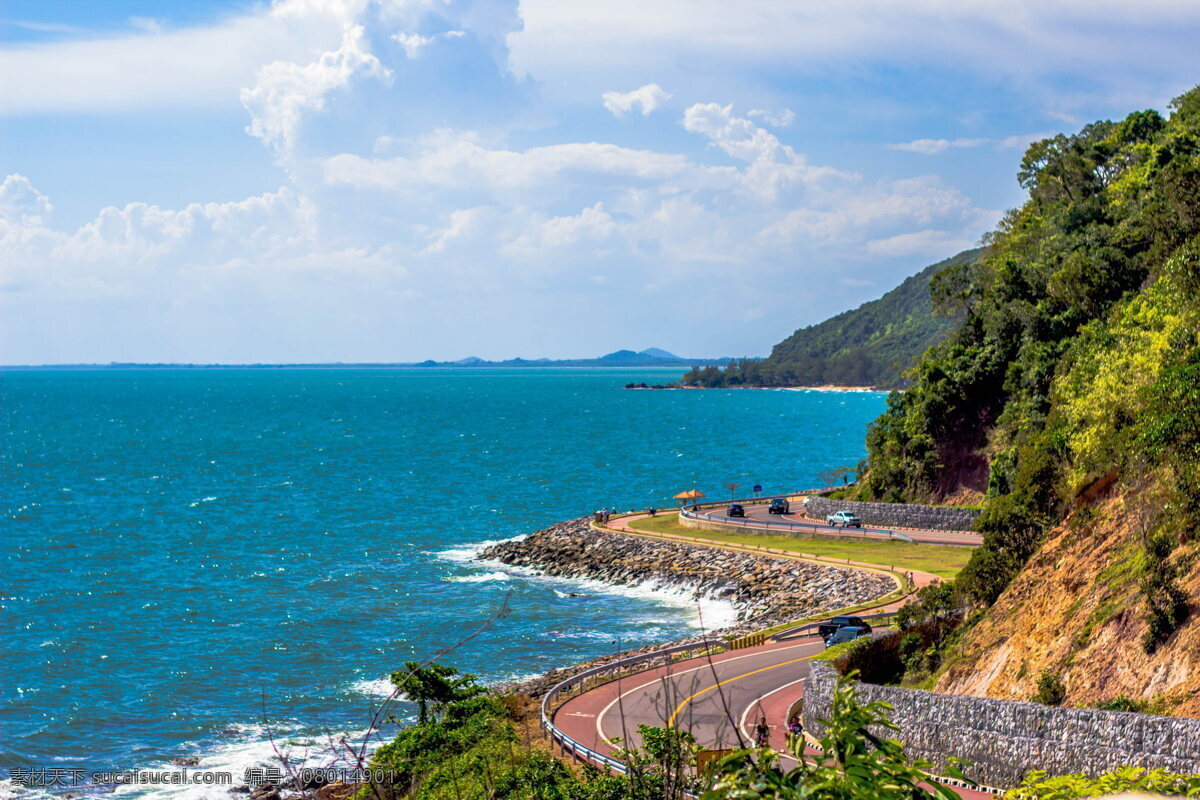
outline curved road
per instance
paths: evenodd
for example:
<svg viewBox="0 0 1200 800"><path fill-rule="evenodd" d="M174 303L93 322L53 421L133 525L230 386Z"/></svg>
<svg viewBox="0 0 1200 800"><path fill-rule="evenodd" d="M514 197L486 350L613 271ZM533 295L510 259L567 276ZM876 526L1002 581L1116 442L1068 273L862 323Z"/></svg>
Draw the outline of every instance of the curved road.
<svg viewBox="0 0 1200 800"><path fill-rule="evenodd" d="M641 743L637 730L639 724L658 726L674 725L693 734L701 747L713 749L751 746L754 726L764 716L770 728L770 746L786 753L787 710L803 695L803 679L807 677L810 659L824 650L823 642L814 637L737 650L661 667L606 684L567 701L554 713L554 724L574 740L598 752L612 756L617 746L609 742L616 737L635 746ZM993 796L986 792L956 788L963 798L971 800ZM790 754L781 758L785 769L796 764ZM811 748L807 749L808 756L817 753Z"/></svg>
<svg viewBox="0 0 1200 800"><path fill-rule="evenodd" d="M804 636L690 660L650 670L595 688L565 702L553 715L554 724L576 742L611 756L615 747L608 742L615 738L639 745L638 724L661 726L671 724L691 732L703 748L715 749L748 746L752 741L752 729L763 716L771 729L770 746L785 751L787 712L802 696L810 659L824 650L823 642L815 636ZM918 541L977 546L978 535L964 533L905 530ZM646 515L642 514L613 518L611 528L630 534L721 547L717 544L669 534L654 534L629 528L627 524ZM767 519L766 506L746 506L751 521ZM912 573L917 588L937 579L932 574L916 571ZM963 798L984 798L993 796L980 790L956 789ZM777 557L798 558L797 554L765 548L754 548ZM854 561L854 566L888 571L886 567ZM891 610L903 604L903 598L876 610ZM724 516L723 509L705 509L705 513ZM783 758L784 766L794 762L790 755ZM800 521L799 515L787 515L788 520Z"/></svg>

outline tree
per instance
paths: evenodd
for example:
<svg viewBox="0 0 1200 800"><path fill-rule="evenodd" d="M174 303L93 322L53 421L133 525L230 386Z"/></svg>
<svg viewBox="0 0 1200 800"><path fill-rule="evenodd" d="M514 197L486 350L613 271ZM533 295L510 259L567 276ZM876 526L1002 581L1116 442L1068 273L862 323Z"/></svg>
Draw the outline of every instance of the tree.
<svg viewBox="0 0 1200 800"><path fill-rule="evenodd" d="M391 674L391 682L406 695L409 700L417 703L419 711L419 723L423 724L430 720L430 710L436 711L452 703L460 702L479 695L486 690L476 684L474 675L468 674L459 674L455 668L435 663L422 667L418 662L405 662L405 669Z"/></svg>
<svg viewBox="0 0 1200 800"><path fill-rule="evenodd" d="M724 485L730 492L732 501L735 497L735 493L738 487L739 488L741 484L737 482L730 482Z"/></svg>

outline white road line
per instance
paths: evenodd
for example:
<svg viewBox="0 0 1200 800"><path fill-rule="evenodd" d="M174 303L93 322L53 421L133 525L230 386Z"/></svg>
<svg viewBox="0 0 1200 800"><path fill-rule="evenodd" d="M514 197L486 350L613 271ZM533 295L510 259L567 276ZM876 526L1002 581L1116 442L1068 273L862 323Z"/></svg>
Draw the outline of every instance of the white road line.
<svg viewBox="0 0 1200 800"><path fill-rule="evenodd" d="M700 670L711 668L713 664L706 663L700 666L677 672L670 672L640 684L620 694L606 706L597 716L596 727L600 742L607 742L608 738L603 729L603 722L612 707L629 695L666 678L672 678ZM803 644L792 645L776 650L751 653L741 656L735 656L715 663L719 665L743 659L762 655L766 652L780 652L806 646L811 646L812 642Z"/></svg>
<svg viewBox="0 0 1200 800"><path fill-rule="evenodd" d="M739 726L742 731L747 733L751 741L753 741L753 737L750 730L747 726L749 713L754 707L759 706L766 698L795 684L803 682L806 678L801 678L775 688L752 701L746 708L739 721Z"/></svg>

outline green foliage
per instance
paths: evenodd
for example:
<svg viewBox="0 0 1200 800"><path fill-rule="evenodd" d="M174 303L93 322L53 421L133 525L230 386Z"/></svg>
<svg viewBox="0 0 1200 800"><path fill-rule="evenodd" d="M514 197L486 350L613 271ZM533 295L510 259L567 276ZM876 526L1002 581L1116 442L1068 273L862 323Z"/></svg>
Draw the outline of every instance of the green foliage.
<svg viewBox="0 0 1200 800"><path fill-rule="evenodd" d="M1115 698L1097 705L1097 709L1103 710L1134 713L1163 715L1167 713L1170 707L1170 703L1160 695L1148 700L1144 699L1131 698L1125 695L1120 695Z"/></svg>
<svg viewBox="0 0 1200 800"><path fill-rule="evenodd" d="M482 693L483 689L477 685L473 674L459 675L457 669L436 663L423 667L416 662L406 662L404 669L391 674L391 682L411 700L418 704L420 723L427 722L431 708L435 711L451 703L469 699Z"/></svg>
<svg viewBox="0 0 1200 800"><path fill-rule="evenodd" d="M1187 616L1187 594L1177 585L1178 569L1170 560L1173 542L1161 534L1149 538L1147 545L1147 568L1140 585L1146 607L1148 628L1142 643L1145 652L1152 653L1173 633Z"/></svg>
<svg viewBox="0 0 1200 800"><path fill-rule="evenodd" d="M1059 676L1049 671L1044 671L1039 678L1035 694L1030 698L1032 702L1040 703L1044 705L1055 706L1061 705L1065 699L1066 693L1065 686Z"/></svg>
<svg viewBox="0 0 1200 800"><path fill-rule="evenodd" d="M945 339L959 322L954 314L935 315L930 293L931 282L944 272L972 262L979 256L980 250L969 250L926 268L880 298L811 326L798 330L775 346L768 358L762 361L743 360L731 362L724 371L715 367L695 367L681 379L684 384L711 387L725 386L840 385L894 387L904 385L903 373L925 349Z"/></svg>
<svg viewBox="0 0 1200 800"><path fill-rule="evenodd" d="M698 749L695 738L688 732L671 726L661 727L639 724L638 731L642 744L640 748L617 748L614 756L628 767L628 783L640 793L650 797L680 798L685 792L695 794L700 788L699 779L691 769L695 766ZM621 744L621 739L612 739L610 744Z"/></svg>
<svg viewBox="0 0 1200 800"><path fill-rule="evenodd" d="M1032 144L1021 161L1017 179L1029 192L1027 203L1005 216L979 259L943 271L932 283L936 307L963 320L946 341L928 350L909 374L913 385L889 399L889 407L868 432L869 469L859 479L859 497L896 502L929 502L969 488L987 495L977 527L985 539L957 580L961 596L979 608L993 604L1078 496L1102 475L1115 474L1128 485L1153 472L1172 485L1163 530L1186 542L1200 524L1200 88L1174 100L1169 120L1154 111L1137 111L1119 122L1097 121L1072 136L1061 135ZM1178 614L1169 583L1160 574L1146 585L1147 615L1158 641Z"/></svg>
<svg viewBox="0 0 1200 800"><path fill-rule="evenodd" d="M936 797L953 800L959 797L951 788L927 782L925 772L933 770L933 764L920 760L909 762L899 741L877 735L872 730L899 730L888 718L889 705L876 702L861 704L855 696L853 679L842 677L833 692L831 718L822 721L828 729L821 741L822 753L802 760L793 770L785 771L771 758L743 751L723 759L716 767L710 788L701 795L701 800L800 800L922 800ZM961 771L955 763L945 771L952 777L963 779ZM796 742L793 753L800 756L803 744Z"/></svg>
<svg viewBox="0 0 1200 800"><path fill-rule="evenodd" d="M1168 796L1200 797L1200 776L1189 776L1170 774L1161 769L1147 770L1134 767L1123 767L1095 778L1079 774L1051 777L1045 771L1032 771L1021 785L1006 792L1005 798L1032 798L1036 800L1074 800L1078 798L1099 797L1131 792Z"/></svg>

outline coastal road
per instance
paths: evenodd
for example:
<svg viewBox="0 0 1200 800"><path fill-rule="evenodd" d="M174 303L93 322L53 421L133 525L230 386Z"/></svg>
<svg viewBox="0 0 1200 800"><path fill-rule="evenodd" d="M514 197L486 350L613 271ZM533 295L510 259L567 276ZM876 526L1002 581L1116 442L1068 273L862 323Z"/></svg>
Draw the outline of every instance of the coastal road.
<svg viewBox="0 0 1200 800"><path fill-rule="evenodd" d="M765 716L770 730L770 744L775 750L786 751L787 712L803 695L803 680L808 674L810 659L824 650L824 644L814 636L738 650L661 667L601 686L565 702L554 715L554 723L574 740L604 754L613 755L615 747L608 742L615 737L639 746L638 725L665 726L669 724L689 731L702 747L714 749L751 746L754 726ZM971 799L989 797L987 793L959 789L960 796ZM783 758L785 768L796 764L790 755Z"/></svg>
<svg viewBox="0 0 1200 800"><path fill-rule="evenodd" d="M982 537L975 532L945 531L918 529L891 529L883 527L871 527L863 529L845 528L827 525L820 521L805 517L801 511L783 515L767 513L767 504L744 504L745 518L728 518L725 506L705 508L701 512L722 521L727 520L734 525L748 523L752 526L756 522L788 522L802 524L814 532L847 537L858 537L870 539L893 539L889 532L893 530L910 538L917 543L978 547L982 542ZM798 502L792 506L800 506Z"/></svg>

